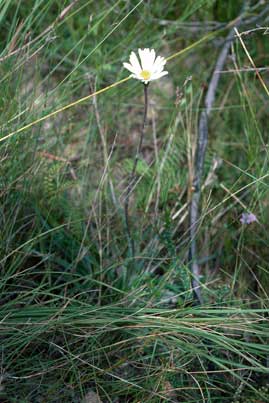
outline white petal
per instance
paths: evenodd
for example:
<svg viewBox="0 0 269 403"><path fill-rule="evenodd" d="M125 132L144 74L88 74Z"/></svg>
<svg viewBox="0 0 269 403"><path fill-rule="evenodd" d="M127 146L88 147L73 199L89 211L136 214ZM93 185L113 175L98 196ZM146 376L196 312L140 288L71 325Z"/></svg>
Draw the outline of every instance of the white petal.
<svg viewBox="0 0 269 403"><path fill-rule="evenodd" d="M147 68L147 54L148 49L138 49L139 56L141 61L142 70L146 70Z"/></svg>
<svg viewBox="0 0 269 403"><path fill-rule="evenodd" d="M123 65L126 69L135 74L137 73L137 71L134 67L134 66L128 63L123 63Z"/></svg>
<svg viewBox="0 0 269 403"><path fill-rule="evenodd" d="M153 69L152 70L152 74L159 73L163 71L164 67L163 65L157 64L159 65L154 65Z"/></svg>
<svg viewBox="0 0 269 403"><path fill-rule="evenodd" d="M156 63L154 64L152 69L155 70L163 69L164 67L164 65L159 63Z"/></svg>
<svg viewBox="0 0 269 403"><path fill-rule="evenodd" d="M155 57L155 52L153 49L151 50L147 48L146 49L140 50L140 54L141 62L143 70L152 71L153 66Z"/></svg>
<svg viewBox="0 0 269 403"><path fill-rule="evenodd" d="M156 67L152 69L152 74L158 74L162 72L163 70L163 66L158 67L158 65L156 69Z"/></svg>
<svg viewBox="0 0 269 403"><path fill-rule="evenodd" d="M130 59L129 59L131 64L134 68L137 71L141 71L141 66L137 57L135 53L133 52L131 52Z"/></svg>
<svg viewBox="0 0 269 403"><path fill-rule="evenodd" d="M152 66L154 65L155 61L156 54L154 49L151 49L150 52L150 62Z"/></svg>
<svg viewBox="0 0 269 403"><path fill-rule="evenodd" d="M159 56L158 56L155 61L154 66L155 70L157 67L161 67L163 68L166 63L166 60L163 58Z"/></svg>
<svg viewBox="0 0 269 403"><path fill-rule="evenodd" d="M145 70L152 71L153 69L155 58L155 53L154 49L147 49L146 59L146 63Z"/></svg>
<svg viewBox="0 0 269 403"><path fill-rule="evenodd" d="M143 78L138 74L132 74L131 77L136 79L140 81L143 81Z"/></svg>
<svg viewBox="0 0 269 403"><path fill-rule="evenodd" d="M163 76L168 74L168 71L161 71L163 72L155 73L152 75L150 80L155 80L161 78Z"/></svg>

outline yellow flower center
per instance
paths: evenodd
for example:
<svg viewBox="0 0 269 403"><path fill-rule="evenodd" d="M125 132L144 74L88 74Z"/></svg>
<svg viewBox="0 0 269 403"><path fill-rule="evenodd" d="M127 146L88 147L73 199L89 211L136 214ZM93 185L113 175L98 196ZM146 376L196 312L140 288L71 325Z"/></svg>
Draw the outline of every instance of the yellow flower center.
<svg viewBox="0 0 269 403"><path fill-rule="evenodd" d="M151 73L147 70L143 70L140 72L140 76L145 80L149 80L151 75Z"/></svg>

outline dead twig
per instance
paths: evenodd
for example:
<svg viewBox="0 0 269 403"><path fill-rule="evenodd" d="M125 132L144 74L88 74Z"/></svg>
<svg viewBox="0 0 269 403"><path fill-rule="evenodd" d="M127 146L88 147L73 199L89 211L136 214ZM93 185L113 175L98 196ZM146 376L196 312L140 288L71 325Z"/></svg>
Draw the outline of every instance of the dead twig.
<svg viewBox="0 0 269 403"><path fill-rule="evenodd" d="M196 240L200 221L199 211L201 192L202 177L205 157L208 139L208 119L213 106L220 77L220 71L223 70L228 54L230 48L235 38L234 28L240 26L241 24L246 5L245 3L244 9L234 23L225 41L216 63L208 88L205 98L205 107L200 116L198 126L198 133L195 158L194 175L192 183L192 196L190 206L190 239L189 258L192 275L192 286L196 297L200 304L202 302L201 289L199 280L200 270L198 261Z"/></svg>

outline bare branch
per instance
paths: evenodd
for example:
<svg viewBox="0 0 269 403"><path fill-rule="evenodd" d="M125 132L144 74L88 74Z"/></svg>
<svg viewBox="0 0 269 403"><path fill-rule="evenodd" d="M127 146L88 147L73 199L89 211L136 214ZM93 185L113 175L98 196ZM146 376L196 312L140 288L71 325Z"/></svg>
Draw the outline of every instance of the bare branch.
<svg viewBox="0 0 269 403"><path fill-rule="evenodd" d="M203 110L200 116L198 127L198 132L197 145L195 159L194 176L192 184L192 197L190 207L190 243L189 256L190 266L193 277L192 282L192 286L199 303L202 303L201 289L199 280L200 270L198 262L196 238L198 233L200 216L199 215L199 211L201 192L201 186L204 163L208 139L208 119L213 106L220 77L220 73L224 66L228 55L229 50L235 38L234 28L242 24L242 20L245 9L245 6L243 11L235 21L225 41L216 63L208 88L205 98L205 110Z"/></svg>

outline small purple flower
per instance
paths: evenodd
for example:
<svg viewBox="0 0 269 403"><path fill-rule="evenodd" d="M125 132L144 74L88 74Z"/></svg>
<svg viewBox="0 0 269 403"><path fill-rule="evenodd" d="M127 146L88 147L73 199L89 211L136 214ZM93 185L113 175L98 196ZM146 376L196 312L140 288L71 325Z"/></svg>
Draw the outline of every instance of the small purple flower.
<svg viewBox="0 0 269 403"><path fill-rule="evenodd" d="M242 213L240 220L241 223L244 224L252 224L250 223L256 222L258 221L256 216L252 213Z"/></svg>

